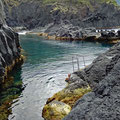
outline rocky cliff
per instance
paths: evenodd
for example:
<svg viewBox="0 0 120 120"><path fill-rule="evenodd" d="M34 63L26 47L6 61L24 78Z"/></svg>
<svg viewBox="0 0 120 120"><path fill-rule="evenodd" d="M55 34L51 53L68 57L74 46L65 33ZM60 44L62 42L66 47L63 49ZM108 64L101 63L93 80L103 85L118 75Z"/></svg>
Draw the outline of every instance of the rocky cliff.
<svg viewBox="0 0 120 120"><path fill-rule="evenodd" d="M21 2L17 0L10 0L12 1L5 0L5 10L7 17L6 19L8 24L11 26L24 26L30 29L39 27L47 25L50 23L53 23L58 24L67 20L72 24L76 26L83 27L109 27L120 26L120 10L115 0L84 0L86 1L80 0L71 0L73 1L65 0L33 0L24 0L26 1L21 0Z"/></svg>
<svg viewBox="0 0 120 120"><path fill-rule="evenodd" d="M115 120L113 119L118 120L120 119L120 87L119 89L120 83L120 43L118 43L105 53L101 55L96 59L93 62L93 63L82 71L79 71L75 73L79 78L88 83L89 83L93 91L85 95L80 99L77 101L69 115L64 118L64 120Z"/></svg>
<svg viewBox="0 0 120 120"><path fill-rule="evenodd" d="M22 60L21 51L21 47L20 47L18 34L14 32L11 28L6 25L5 19L5 15L3 7L2 1L0 0L0 86L2 85L2 81L3 83L7 77L8 72L11 71L14 66L18 63L22 62L23 58Z"/></svg>
<svg viewBox="0 0 120 120"><path fill-rule="evenodd" d="M49 98L43 110L43 117L47 120L60 120L65 116L67 116L62 120L119 120L120 118L120 67L120 43L117 43L105 53L102 54L93 61L93 63L88 66L84 69L76 72L68 76L69 77L65 80L68 82L68 86L63 90L58 93L56 93L53 97ZM62 109L59 109L60 104ZM89 84L90 88L87 88ZM71 108L68 107L73 107L71 111ZM70 106L66 106L66 105L66 104ZM64 104L60 103L63 102ZM84 96L82 95L85 94Z"/></svg>

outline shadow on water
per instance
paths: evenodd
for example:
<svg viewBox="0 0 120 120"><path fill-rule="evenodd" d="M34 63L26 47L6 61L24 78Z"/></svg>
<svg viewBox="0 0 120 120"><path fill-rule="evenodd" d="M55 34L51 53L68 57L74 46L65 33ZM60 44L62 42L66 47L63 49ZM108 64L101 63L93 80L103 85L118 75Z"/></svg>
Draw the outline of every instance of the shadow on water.
<svg viewBox="0 0 120 120"><path fill-rule="evenodd" d="M8 77L2 85L1 87L0 85L0 120L7 120L8 116L10 115L12 111L11 108L10 108L13 102L13 100L18 98L21 93L23 89L21 75L21 67L19 66L15 66L17 67L14 67L13 71L9 73Z"/></svg>

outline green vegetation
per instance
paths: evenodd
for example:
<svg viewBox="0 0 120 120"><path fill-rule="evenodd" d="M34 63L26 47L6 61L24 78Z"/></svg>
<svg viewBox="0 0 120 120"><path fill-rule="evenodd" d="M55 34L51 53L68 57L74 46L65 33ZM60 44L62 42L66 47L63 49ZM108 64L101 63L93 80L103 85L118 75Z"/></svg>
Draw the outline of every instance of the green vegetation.
<svg viewBox="0 0 120 120"><path fill-rule="evenodd" d="M4 0L4 2L8 7L10 12L12 8L20 5L21 3L26 2L38 2L38 5L40 2L40 5L51 5L53 6L53 10L52 8L51 12L58 10L60 10L60 11L65 13L68 12L75 14L77 13L79 9L85 6L87 6L90 10L94 11L95 5L98 5L102 3L112 4L116 6L118 6L116 0Z"/></svg>
<svg viewBox="0 0 120 120"><path fill-rule="evenodd" d="M78 99L82 97L85 94L91 91L91 89L89 85L88 86L74 89L72 90L73 89L68 89L68 87L67 87L64 89L60 91L54 95L52 96L54 97L49 98L46 105L44 106L42 114L43 118L45 118L47 120L62 120L71 110L71 109Z"/></svg>
<svg viewBox="0 0 120 120"><path fill-rule="evenodd" d="M7 120L9 114L11 114L11 108L10 108L12 104L14 99L18 98L21 93L23 89L22 85L22 81L20 77L21 71L19 73L19 69L18 72L15 68L14 71L12 71L4 82L0 87L0 120Z"/></svg>
<svg viewBox="0 0 120 120"><path fill-rule="evenodd" d="M57 4L62 3L63 3L67 5L68 4L78 5L79 4L86 5L90 6L88 5L92 6L92 4L96 3L100 4L98 3L105 3L117 5L117 4L116 0L35 0L34 1L35 2L35 1L40 2L44 4L50 4L59 3ZM4 0L5 3L11 7L16 6L17 6L23 2L29 2L33 0Z"/></svg>
<svg viewBox="0 0 120 120"><path fill-rule="evenodd" d="M67 88L66 88L61 91L57 93L52 97L48 99L47 103L49 103L54 100L60 101L64 103L69 105L69 106L73 107L74 103L85 94L91 91L91 88L88 86L86 86L86 87L74 89L75 90L68 91Z"/></svg>

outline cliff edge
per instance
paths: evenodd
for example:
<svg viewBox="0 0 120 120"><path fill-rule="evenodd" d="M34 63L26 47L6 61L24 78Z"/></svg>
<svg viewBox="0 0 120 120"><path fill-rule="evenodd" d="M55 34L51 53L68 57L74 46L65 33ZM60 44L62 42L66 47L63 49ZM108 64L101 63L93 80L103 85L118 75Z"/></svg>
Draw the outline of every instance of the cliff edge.
<svg viewBox="0 0 120 120"><path fill-rule="evenodd" d="M2 85L2 81L3 83L7 77L8 72L10 72L14 66L18 63L21 63L23 60L23 56L21 54L21 48L19 42L19 38L18 34L14 32L11 28L7 26L5 20L5 16L2 0L0 0L0 86Z"/></svg>

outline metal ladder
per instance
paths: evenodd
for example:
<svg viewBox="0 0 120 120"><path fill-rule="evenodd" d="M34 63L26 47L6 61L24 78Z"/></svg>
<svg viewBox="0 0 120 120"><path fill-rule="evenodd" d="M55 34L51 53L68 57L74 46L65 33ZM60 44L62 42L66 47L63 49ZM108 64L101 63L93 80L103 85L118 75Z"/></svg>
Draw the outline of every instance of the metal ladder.
<svg viewBox="0 0 120 120"><path fill-rule="evenodd" d="M83 62L84 67L86 67L85 59L86 58L82 55L75 54L72 58L72 62L73 72L75 72L75 64L77 64L77 69L80 70L80 64L78 63ZM79 60L79 58L82 58L82 61Z"/></svg>

